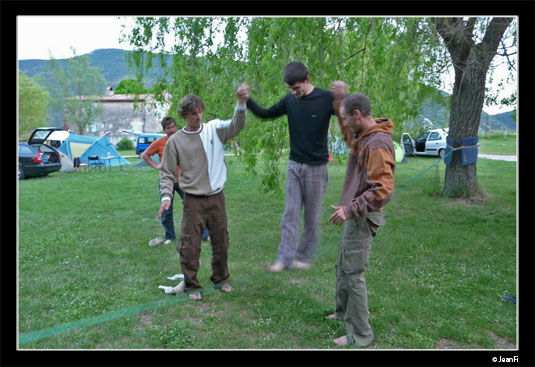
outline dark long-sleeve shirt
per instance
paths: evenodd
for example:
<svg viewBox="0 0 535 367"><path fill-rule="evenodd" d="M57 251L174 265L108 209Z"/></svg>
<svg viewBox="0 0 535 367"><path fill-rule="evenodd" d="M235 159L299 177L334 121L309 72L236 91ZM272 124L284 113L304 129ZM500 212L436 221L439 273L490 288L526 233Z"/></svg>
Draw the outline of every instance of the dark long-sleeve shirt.
<svg viewBox="0 0 535 367"><path fill-rule="evenodd" d="M313 91L308 95L298 98L289 93L278 102L268 109L258 106L252 99L248 99L247 106L256 116L265 119L275 118L286 114L288 118L290 141L290 159L297 162L315 165L323 164L328 162L328 130L331 115L335 114L333 103L334 98L331 92L315 87Z"/></svg>

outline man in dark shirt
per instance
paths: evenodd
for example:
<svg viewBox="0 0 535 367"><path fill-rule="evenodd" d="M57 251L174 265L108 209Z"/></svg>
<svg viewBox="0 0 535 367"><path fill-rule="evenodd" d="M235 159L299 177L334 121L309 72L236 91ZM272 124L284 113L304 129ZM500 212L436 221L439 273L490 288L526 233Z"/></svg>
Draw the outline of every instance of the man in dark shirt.
<svg viewBox="0 0 535 367"><path fill-rule="evenodd" d="M277 261L272 265L268 265L268 269L273 272L279 272L286 268L308 269L313 262L318 240L318 230L323 198L328 182L328 165L329 157L327 136L331 115L335 114L333 103L334 99L333 94L329 91L314 87L310 82L310 78L306 66L299 62L292 62L285 67L283 78L290 92L277 103L267 109L260 107L250 98L247 102L247 107L257 116L264 119L271 119L286 114L288 118L290 141L290 152L287 175L285 208L281 222L281 239ZM302 207L304 207L304 226L301 241L298 248L299 227Z"/></svg>

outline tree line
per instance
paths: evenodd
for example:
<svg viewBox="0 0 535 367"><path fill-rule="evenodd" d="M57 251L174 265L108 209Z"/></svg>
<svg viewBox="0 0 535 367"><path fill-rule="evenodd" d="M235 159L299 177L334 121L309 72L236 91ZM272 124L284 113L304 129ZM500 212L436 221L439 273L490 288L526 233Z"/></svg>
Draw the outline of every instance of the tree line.
<svg viewBox="0 0 535 367"><path fill-rule="evenodd" d="M468 18L302 17L285 18L279 17L139 17L130 31L123 35L125 41L136 48L129 61L136 67L138 81L142 84L144 75L158 62L164 72L153 86L156 97L161 98L165 89L172 95L170 114L176 118L177 105L182 96L191 93L201 96L206 104L205 120L232 115L235 101L234 92L241 81L251 84L251 96L262 105L270 106L288 92L282 80L282 69L290 61L301 61L308 67L313 85L326 89L331 81L342 80L348 84L351 92L362 92L371 99L373 116L391 118L395 125L394 139L403 132L403 122L415 118L422 103L429 99L440 101L441 76L452 64L456 75L449 123L450 135L458 146L463 137L476 136L483 103L492 100L492 92L485 90L485 83L490 64L497 52L512 18ZM252 173L256 172L258 159L263 160L262 187L267 191L279 189L283 177L278 168L282 153L289 145L286 117L265 122L249 114L247 128L240 135L241 158ZM447 182L460 180L461 184L453 183L443 191L445 195L470 195L478 191L476 167L467 170L461 166L460 155L456 152L446 172ZM506 37L516 45L515 27ZM332 140L339 133L334 122L330 133ZM514 96L508 102L515 103Z"/></svg>

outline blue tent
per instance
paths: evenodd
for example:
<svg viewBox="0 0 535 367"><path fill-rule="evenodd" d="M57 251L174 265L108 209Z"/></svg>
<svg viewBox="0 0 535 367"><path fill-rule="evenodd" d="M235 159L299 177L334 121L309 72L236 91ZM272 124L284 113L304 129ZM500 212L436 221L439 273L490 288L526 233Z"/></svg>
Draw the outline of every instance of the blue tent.
<svg viewBox="0 0 535 367"><path fill-rule="evenodd" d="M139 162L134 165L134 167L149 167L149 166L145 161L144 159L141 159ZM159 164L159 154L154 154L151 158L155 164Z"/></svg>
<svg viewBox="0 0 535 367"><path fill-rule="evenodd" d="M76 158L80 158L80 161L87 161L89 157L98 156L99 160L107 166L127 165L131 162L126 161L117 151L107 138L106 136L97 137L80 135L71 133L63 142L58 149L72 159Z"/></svg>

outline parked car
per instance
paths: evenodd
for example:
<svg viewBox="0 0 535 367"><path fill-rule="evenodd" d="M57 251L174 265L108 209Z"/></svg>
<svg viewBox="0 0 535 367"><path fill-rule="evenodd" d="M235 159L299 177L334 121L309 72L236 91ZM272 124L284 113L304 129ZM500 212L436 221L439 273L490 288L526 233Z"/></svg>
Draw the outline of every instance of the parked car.
<svg viewBox="0 0 535 367"><path fill-rule="evenodd" d="M23 179L29 177L48 175L48 174L59 171L62 166L60 159L59 153L47 145L43 144L39 146L34 146L27 143L19 141L19 153L18 151L19 160L18 171L19 179Z"/></svg>
<svg viewBox="0 0 535 367"><path fill-rule="evenodd" d="M62 167L60 154L55 148L43 143L52 132L63 129L51 127L53 128L39 128L34 131L27 142L19 141L18 158L19 156L18 174L20 179L31 177L47 175L51 173L59 171Z"/></svg>
<svg viewBox="0 0 535 367"><path fill-rule="evenodd" d="M163 134L141 134L137 136L136 153L141 159L145 150L156 140L167 135Z"/></svg>
<svg viewBox="0 0 535 367"><path fill-rule="evenodd" d="M406 156L423 155L428 155L437 156L441 158L445 155L445 151L447 146L446 138L448 135L448 128L443 129L437 129L429 130L423 133L414 140L409 133L403 133L401 139L401 144L404 150Z"/></svg>

